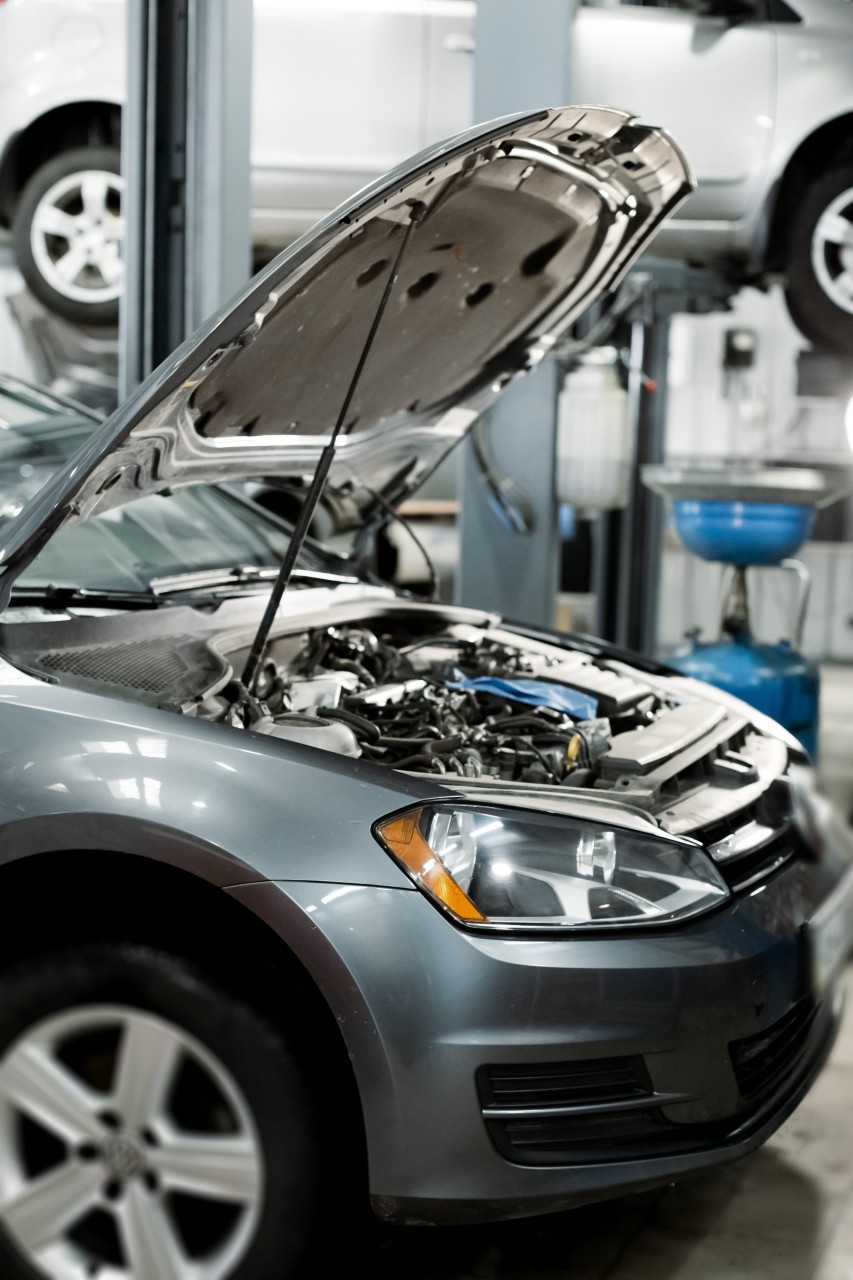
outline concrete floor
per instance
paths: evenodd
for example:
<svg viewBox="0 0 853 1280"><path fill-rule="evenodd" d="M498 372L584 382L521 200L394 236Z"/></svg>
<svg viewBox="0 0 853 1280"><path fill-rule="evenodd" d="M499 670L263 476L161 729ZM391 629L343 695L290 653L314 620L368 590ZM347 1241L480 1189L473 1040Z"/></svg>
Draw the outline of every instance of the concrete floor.
<svg viewBox="0 0 853 1280"><path fill-rule="evenodd" d="M827 666L821 671L821 751L820 772L822 787L843 813L853 819L853 666Z"/></svg>
<svg viewBox="0 0 853 1280"><path fill-rule="evenodd" d="M848 1015L828 1069L801 1108L760 1152L735 1166L659 1191L549 1217L487 1227L377 1233L364 1258L353 1259L354 1269L369 1280L853 1280L853 1016ZM845 813L853 813L853 668L827 667L823 676L822 773L824 785ZM0 242L0 369L33 378L36 333L24 333L1 300L21 287L9 253ZM853 993L853 968L846 985Z"/></svg>

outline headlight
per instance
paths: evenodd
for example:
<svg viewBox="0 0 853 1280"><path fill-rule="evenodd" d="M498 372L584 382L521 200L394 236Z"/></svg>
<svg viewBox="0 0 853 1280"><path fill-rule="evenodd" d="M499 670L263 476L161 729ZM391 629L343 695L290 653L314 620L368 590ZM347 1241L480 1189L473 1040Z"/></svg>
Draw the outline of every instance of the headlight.
<svg viewBox="0 0 853 1280"><path fill-rule="evenodd" d="M727 887L709 858L693 842L668 840L628 829L606 829L590 822L551 815L502 809L474 809L460 806L426 805L380 821L374 829L379 840L421 889L458 921L472 925L571 928L652 924L689 918L714 907L728 895Z"/></svg>

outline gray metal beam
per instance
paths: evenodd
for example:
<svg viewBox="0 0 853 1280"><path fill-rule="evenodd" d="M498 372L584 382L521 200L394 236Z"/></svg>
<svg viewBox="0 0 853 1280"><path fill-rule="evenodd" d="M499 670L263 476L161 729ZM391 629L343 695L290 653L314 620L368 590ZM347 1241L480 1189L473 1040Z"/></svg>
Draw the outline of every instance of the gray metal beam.
<svg viewBox="0 0 853 1280"><path fill-rule="evenodd" d="M128 97L123 119L122 146L125 197L127 281L120 314L120 390L125 396L185 338L209 312L224 302L251 273L249 166L251 72L252 0L127 0Z"/></svg>
<svg viewBox="0 0 853 1280"><path fill-rule="evenodd" d="M665 452L666 413L670 323L669 317L635 317L630 326L628 377L629 408L634 446L628 518L623 520L619 548L618 586L621 603L614 639L621 646L652 654L656 646L664 512L663 500L642 484L641 471L644 464L663 461Z"/></svg>
<svg viewBox="0 0 853 1280"><path fill-rule="evenodd" d="M660 568L665 510L662 500L641 483L642 465L664 461L665 449L670 322L675 313L702 314L728 309L736 287L715 271L691 267L679 262L644 258L631 274L642 285L640 296L625 317L625 344L628 350L628 389L633 443L631 492L627 508L605 514L597 521L594 534L593 585L596 598L596 633L625 647L654 655L657 647Z"/></svg>
<svg viewBox="0 0 853 1280"><path fill-rule="evenodd" d="M195 37L190 51L193 59L189 113L193 144L188 153L189 212L191 217L187 293L188 332L235 294L251 275L250 164L252 77L252 0L195 0Z"/></svg>
<svg viewBox="0 0 853 1280"><path fill-rule="evenodd" d="M455 588L456 598L463 603L546 624L553 622L558 584L560 550L555 489L557 398L561 379L557 365L550 361L507 391L490 413L488 427L495 461L522 488L535 513L535 528L528 534L513 533L496 519L470 448L466 446L461 469L460 563ZM574 3L564 0L479 0L476 21L475 118L483 120L520 110L560 105L570 101L570 42Z"/></svg>

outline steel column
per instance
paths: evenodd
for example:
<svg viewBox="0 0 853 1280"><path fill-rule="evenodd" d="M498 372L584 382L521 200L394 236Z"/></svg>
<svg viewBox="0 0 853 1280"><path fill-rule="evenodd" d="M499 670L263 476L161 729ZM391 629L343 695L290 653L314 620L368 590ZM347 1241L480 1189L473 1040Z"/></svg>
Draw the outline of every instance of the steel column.
<svg viewBox="0 0 853 1280"><path fill-rule="evenodd" d="M512 533L495 519L469 446L465 448L460 477L461 516L459 569L455 586L456 599L468 605L492 609L509 616L545 623L553 623L558 583L560 550L555 487L557 400L561 377L555 362L547 361L536 371L508 390L488 416L494 457L525 493L536 513L535 529L529 534ZM479 121L520 110L561 105L569 101L570 41L574 4L566 0L478 0L476 26L475 115Z"/></svg>
<svg viewBox="0 0 853 1280"><path fill-rule="evenodd" d="M127 282L120 317L121 394L126 395L186 337L210 311L223 303L250 275L249 137L250 133L252 0L128 0L128 97L123 119L122 147L127 235Z"/></svg>
<svg viewBox="0 0 853 1280"><path fill-rule="evenodd" d="M631 494L625 510L606 513L596 522L593 557L593 586L596 598L596 634L628 648L651 654L656 652L664 509L663 501L642 484L641 467L647 463L663 462L665 456L670 320L677 313L702 314L728 309L736 289L731 281L711 270L690 267L678 262L645 258L631 274L643 286L639 299L627 313L624 327L616 342L624 340L628 351L628 386L633 442Z"/></svg>
<svg viewBox="0 0 853 1280"><path fill-rule="evenodd" d="M619 645L643 652L653 652L656 646L664 508L662 500L642 483L641 470L644 464L663 461L665 453L666 419L666 395L669 347L669 317L635 319L630 326L628 391L634 449L633 453L630 502L621 524L619 543L619 595L621 606L616 622L614 638Z"/></svg>

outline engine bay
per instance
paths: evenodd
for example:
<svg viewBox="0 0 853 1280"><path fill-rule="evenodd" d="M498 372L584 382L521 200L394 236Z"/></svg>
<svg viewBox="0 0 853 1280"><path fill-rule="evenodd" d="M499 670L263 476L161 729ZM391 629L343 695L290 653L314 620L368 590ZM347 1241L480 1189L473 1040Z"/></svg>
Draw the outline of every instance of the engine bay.
<svg viewBox="0 0 853 1280"><path fill-rule="evenodd" d="M444 775L588 787L600 776L599 764L618 735L650 726L668 706L649 683L581 654L494 630L454 624L425 636L408 627L389 628L384 619L377 625L328 626L304 633L283 662L276 644L260 672L254 700L234 680L206 702L199 713L243 728L363 758L395 768Z"/></svg>
<svg viewBox="0 0 853 1280"><path fill-rule="evenodd" d="M744 713L663 674L650 672L590 643L560 643L518 632L489 615L455 608L397 601L391 595L367 605L363 586L306 593L291 619L277 622L250 692L241 679L253 634L244 601L227 601L209 614L181 606L142 613L101 613L33 610L0 627L0 648L24 670L44 680L114 697L119 696L250 733L317 748L383 767L433 776L452 785L605 790L622 802L654 814L672 832L692 832L754 803L788 765L787 747L778 739L755 728Z"/></svg>

